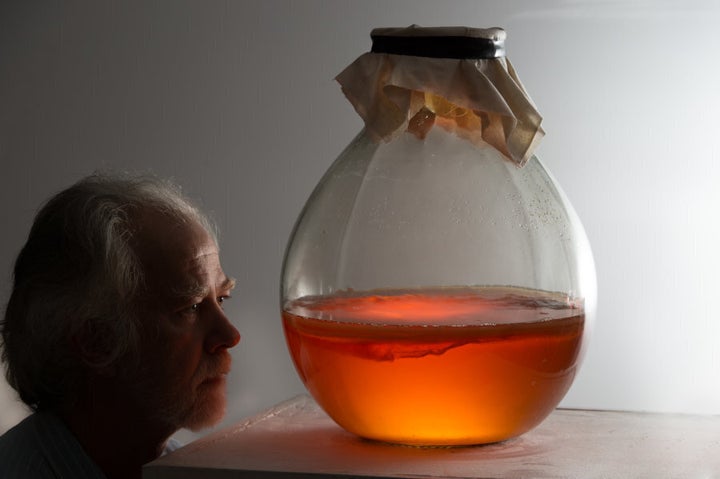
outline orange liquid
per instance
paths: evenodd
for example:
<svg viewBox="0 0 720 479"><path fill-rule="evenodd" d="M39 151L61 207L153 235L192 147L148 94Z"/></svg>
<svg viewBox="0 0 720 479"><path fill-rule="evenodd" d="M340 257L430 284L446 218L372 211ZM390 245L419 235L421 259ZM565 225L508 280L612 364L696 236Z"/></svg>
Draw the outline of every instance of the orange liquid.
<svg viewBox="0 0 720 479"><path fill-rule="evenodd" d="M301 298L285 306L283 316L286 339L296 367L307 388L322 408L343 428L360 436L389 442L417 445L465 445L495 442L522 434L537 425L554 409L570 387L577 368L583 337L584 315L582 307L557 295L531 290L495 287L381 292L369 295L348 294L333 296Z"/></svg>

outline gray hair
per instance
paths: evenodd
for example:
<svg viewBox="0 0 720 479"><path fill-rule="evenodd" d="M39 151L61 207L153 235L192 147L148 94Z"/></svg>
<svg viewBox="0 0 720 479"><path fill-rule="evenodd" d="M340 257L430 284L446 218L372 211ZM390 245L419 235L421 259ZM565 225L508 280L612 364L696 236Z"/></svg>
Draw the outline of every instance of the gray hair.
<svg viewBox="0 0 720 479"><path fill-rule="evenodd" d="M26 242L16 260L13 275L13 289L0 328L7 381L19 394L22 401L35 410L56 407L76 399L74 395L87 375L113 367L121 360L137 360L138 321L136 308L144 287L145 272L132 246L139 216L144 211L157 211L183 222L198 221L215 239L215 230L209 219L181 193L177 186L168 181L149 176L139 177L92 175L55 195L38 212ZM90 344L92 355L77 354L77 337Z"/></svg>

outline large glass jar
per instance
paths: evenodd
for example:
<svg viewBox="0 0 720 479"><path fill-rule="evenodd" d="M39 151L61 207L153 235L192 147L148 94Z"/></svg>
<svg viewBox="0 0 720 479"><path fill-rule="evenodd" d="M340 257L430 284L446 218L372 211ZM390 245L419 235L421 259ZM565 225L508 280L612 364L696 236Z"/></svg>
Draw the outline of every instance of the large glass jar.
<svg viewBox="0 0 720 479"><path fill-rule="evenodd" d="M564 194L533 152L542 134L541 119L504 54L505 31L498 29L412 27L401 29L377 29L372 32L373 48L337 76L345 94L365 121L365 127L332 164L311 195L299 217L289 241L282 272L281 308L288 347L299 375L318 404L344 429L366 438L413 445L464 445L494 442L517 436L539 424L559 404L576 375L594 316L596 297L595 271L589 244L580 222Z"/></svg>

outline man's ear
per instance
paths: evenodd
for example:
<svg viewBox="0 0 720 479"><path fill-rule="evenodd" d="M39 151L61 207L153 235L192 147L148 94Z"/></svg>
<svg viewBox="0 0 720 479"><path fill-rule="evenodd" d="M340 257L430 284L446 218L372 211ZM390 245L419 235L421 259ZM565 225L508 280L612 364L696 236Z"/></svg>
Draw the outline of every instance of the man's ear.
<svg viewBox="0 0 720 479"><path fill-rule="evenodd" d="M110 331L105 322L100 318L92 318L82 322L71 335L70 340L72 350L78 359L92 372L101 376L109 377L115 375L115 367L116 351L115 342L117 339L114 333Z"/></svg>

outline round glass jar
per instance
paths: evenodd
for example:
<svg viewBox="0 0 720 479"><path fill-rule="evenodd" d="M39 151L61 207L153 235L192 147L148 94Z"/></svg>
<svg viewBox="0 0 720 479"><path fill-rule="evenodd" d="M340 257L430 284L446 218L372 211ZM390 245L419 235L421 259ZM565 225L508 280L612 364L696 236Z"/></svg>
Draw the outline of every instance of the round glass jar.
<svg viewBox="0 0 720 479"><path fill-rule="evenodd" d="M283 324L289 350L302 381L320 406L343 428L365 438L412 445L464 445L496 442L522 434L540 423L559 403L572 384L583 355L595 311L596 286L593 259L583 227L564 194L533 152L542 134L540 118L504 55L504 31L497 29L434 28L374 29L372 50L337 77L345 93L365 121L365 127L334 162L313 191L297 221L288 244L282 272L281 301ZM497 112L498 94L509 108L511 120ZM358 88L373 92L364 101Z"/></svg>

